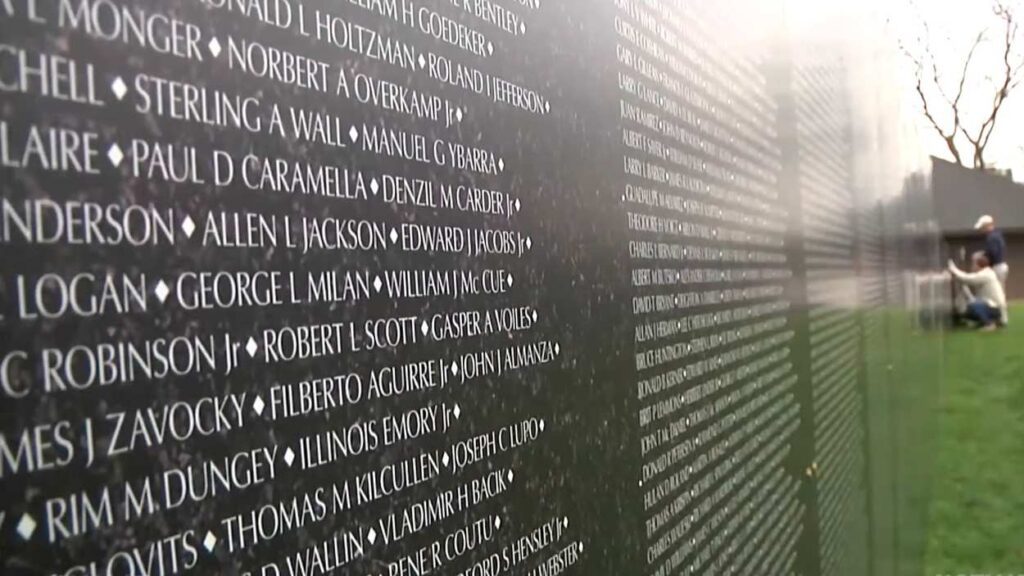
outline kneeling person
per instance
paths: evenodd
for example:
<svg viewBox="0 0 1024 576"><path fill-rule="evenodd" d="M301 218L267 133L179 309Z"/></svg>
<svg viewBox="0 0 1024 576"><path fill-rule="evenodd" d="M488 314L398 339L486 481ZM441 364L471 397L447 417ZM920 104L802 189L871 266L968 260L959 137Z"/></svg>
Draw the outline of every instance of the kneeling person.
<svg viewBox="0 0 1024 576"><path fill-rule="evenodd" d="M987 256L982 251L972 256L972 272L965 272L959 269L953 261L949 261L949 270L958 280L970 288L974 298L968 305L966 314L968 318L979 323L984 330L995 330L998 324L1002 324L1007 304L1003 287Z"/></svg>

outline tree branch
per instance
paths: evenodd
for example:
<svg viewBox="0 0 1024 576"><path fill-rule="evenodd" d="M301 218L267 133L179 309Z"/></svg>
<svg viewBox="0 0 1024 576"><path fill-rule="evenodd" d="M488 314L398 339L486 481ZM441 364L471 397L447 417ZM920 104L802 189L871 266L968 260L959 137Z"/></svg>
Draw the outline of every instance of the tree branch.
<svg viewBox="0 0 1024 576"><path fill-rule="evenodd" d="M904 47L902 47L907 56L915 63L916 91L920 99L924 115L938 135L942 138L953 157L958 164L964 165L961 154L956 145L955 139L957 132L956 124L951 132L946 132L932 113L924 87L924 64Z"/></svg>
<svg viewBox="0 0 1024 576"><path fill-rule="evenodd" d="M1005 27L1004 40L1003 60L1004 76L993 98L992 110L988 117L982 124L978 131L977 136L972 138L966 130L961 130L975 148L974 159L974 167L978 169L987 169L987 164L984 155L993 133L1001 110L1012 90L1020 81L1018 74L1023 63L1014 66L1013 59L1013 48L1019 29L1014 13L1010 8L1001 2L996 2L995 12L1004 22Z"/></svg>
<svg viewBox="0 0 1024 576"><path fill-rule="evenodd" d="M964 165L963 159L956 143L956 138L960 125L960 117L958 107L942 90L937 66L930 50L926 46L925 54L932 63L932 78L949 105L954 109L954 125L948 132L944 129L933 113L925 89L925 62L917 57L904 45L900 42L900 46L904 54L914 63L916 84L915 88L921 103L924 115L934 130L945 143L950 153L958 164ZM962 95L962 86L966 82L962 82L960 91L957 96L957 102Z"/></svg>

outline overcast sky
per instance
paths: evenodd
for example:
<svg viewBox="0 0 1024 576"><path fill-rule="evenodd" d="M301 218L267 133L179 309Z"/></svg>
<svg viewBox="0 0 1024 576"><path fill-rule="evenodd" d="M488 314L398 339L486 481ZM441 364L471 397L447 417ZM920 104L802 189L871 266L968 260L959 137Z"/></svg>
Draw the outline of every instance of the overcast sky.
<svg viewBox="0 0 1024 576"><path fill-rule="evenodd" d="M996 91L995 80L1001 80L1003 69L1004 25L993 13L991 0L915 0L902 0L894 4L896 8L891 23L895 35L903 38L911 48L923 33L922 19L927 21L931 32L930 45L939 65L947 93L955 94L963 64L978 32L987 31L986 40L976 53L966 87L962 108L966 127L975 133L992 109L991 103ZM1015 179L1024 181L1024 84L1005 102L986 154L986 160L1000 168L1013 168ZM922 119L922 133L929 153L952 160L945 144ZM941 94L932 89L928 94L937 112L945 111ZM1017 39L1019 49L1015 55L1016 61L1024 61L1024 28ZM1007 0L1008 4L1016 8L1018 16L1024 21L1024 3L1019 0ZM951 127L951 116L947 112L938 114L940 121ZM913 75L909 67L906 73L909 90L913 88ZM961 147L961 151L972 151L968 143L966 147ZM965 162L972 162L969 152L965 156Z"/></svg>

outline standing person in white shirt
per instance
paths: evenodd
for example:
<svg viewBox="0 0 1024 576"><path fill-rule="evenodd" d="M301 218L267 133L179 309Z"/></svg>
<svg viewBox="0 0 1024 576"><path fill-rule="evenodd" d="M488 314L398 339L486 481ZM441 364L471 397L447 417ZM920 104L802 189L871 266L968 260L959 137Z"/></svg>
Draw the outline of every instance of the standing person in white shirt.
<svg viewBox="0 0 1024 576"><path fill-rule="evenodd" d="M1005 291L1009 270L1006 254L1007 247L1004 235L996 226L995 219L990 215L982 215L976 223L975 228L985 234L985 247L984 252L987 257L992 268L1002 284Z"/></svg>
<svg viewBox="0 0 1024 576"><path fill-rule="evenodd" d="M959 269L951 259L949 263L949 271L961 282L970 288L974 297L968 305L966 314L968 318L979 323L982 330L992 331L1002 324L1007 304L1002 284L984 252L977 252L972 257L972 272L965 272Z"/></svg>
<svg viewBox="0 0 1024 576"><path fill-rule="evenodd" d="M1004 235L996 226L995 218L987 214L980 217L976 223L975 228L985 234L985 244L984 253L1001 284L1004 292L1006 292L1009 269L1007 261L1007 247ZM1004 307L1002 311L1001 324L1005 326L1009 322L1008 308Z"/></svg>

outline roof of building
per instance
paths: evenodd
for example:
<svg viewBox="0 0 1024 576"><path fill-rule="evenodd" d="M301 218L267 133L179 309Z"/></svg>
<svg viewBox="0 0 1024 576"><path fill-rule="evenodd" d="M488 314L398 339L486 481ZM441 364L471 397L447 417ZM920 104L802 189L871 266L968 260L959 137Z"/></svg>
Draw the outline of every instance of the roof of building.
<svg viewBox="0 0 1024 576"><path fill-rule="evenodd" d="M980 216L988 214L995 218L997 227L1011 231L1024 231L1024 185L1018 184L1006 177L968 168L936 158L932 158L933 169L932 180L934 194L933 199L938 225L943 233L963 233L971 231Z"/></svg>

